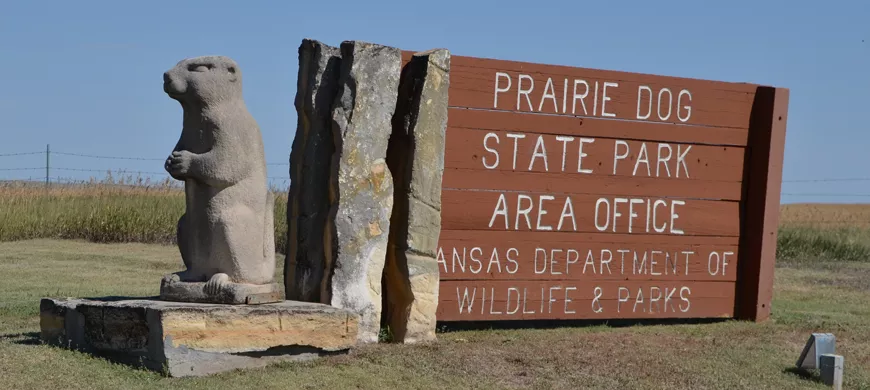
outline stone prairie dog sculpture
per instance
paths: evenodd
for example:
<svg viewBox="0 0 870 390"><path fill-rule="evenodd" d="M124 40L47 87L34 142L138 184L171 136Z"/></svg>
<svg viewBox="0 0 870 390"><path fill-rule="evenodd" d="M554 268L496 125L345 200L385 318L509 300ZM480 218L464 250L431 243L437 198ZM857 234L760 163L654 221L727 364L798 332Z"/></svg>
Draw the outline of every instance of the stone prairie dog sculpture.
<svg viewBox="0 0 870 390"><path fill-rule="evenodd" d="M275 267L273 199L267 188L267 176L264 149L260 129L243 101L241 72L234 60L221 56L205 56L182 60L164 74L164 91L173 99L179 101L183 109L183 127L179 141L165 163L165 168L172 177L185 182L186 212L178 221L177 240L186 271L165 276L161 290L161 298L172 300L235 303L245 303L243 295L277 293L277 284L273 283Z"/></svg>

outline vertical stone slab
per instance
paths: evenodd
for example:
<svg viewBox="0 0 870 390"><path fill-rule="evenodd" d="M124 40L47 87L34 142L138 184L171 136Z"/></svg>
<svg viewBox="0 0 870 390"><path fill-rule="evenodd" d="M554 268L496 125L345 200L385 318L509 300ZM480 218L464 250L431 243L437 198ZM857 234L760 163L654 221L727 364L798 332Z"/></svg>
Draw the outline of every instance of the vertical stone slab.
<svg viewBox="0 0 870 390"><path fill-rule="evenodd" d="M403 71L393 130L388 153L388 163L395 179L395 205L390 234L391 241L384 280L387 292L387 320L394 340L407 343L435 340L436 312L438 302L439 272L436 254L441 227L441 189L444 166L444 151L447 120L450 54L448 50L440 49L415 54Z"/></svg>
<svg viewBox="0 0 870 390"><path fill-rule="evenodd" d="M335 148L333 156L329 199L332 205L325 241L333 244L327 246L326 259L334 262L325 266L333 272L328 288L333 306L349 310L360 315L359 342L377 342L382 308L381 283L387 249L390 219L393 203L393 180L385 161L392 120L396 104L401 68L401 53L399 49L358 41L346 41L341 44L341 67L338 94L333 105L332 118L332 132Z"/></svg>
<svg viewBox="0 0 870 390"><path fill-rule="evenodd" d="M299 66L295 104L298 120L290 158L290 173L291 181L287 212L288 226L287 251L285 261L285 281L286 299L310 302L329 303L328 296L323 297L322 291L330 274L326 264L324 245L324 235L330 207L329 196L330 164L335 148L332 135L331 108L337 94L340 65L340 52L338 48L332 47L315 40L304 39L299 48Z"/></svg>

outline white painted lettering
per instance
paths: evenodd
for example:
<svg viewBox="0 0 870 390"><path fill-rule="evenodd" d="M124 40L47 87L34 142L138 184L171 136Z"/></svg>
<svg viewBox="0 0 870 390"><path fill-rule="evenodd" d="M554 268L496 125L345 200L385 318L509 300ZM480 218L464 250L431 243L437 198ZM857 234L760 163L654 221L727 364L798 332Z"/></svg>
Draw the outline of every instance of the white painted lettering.
<svg viewBox="0 0 870 390"><path fill-rule="evenodd" d="M617 116L613 113L607 113L605 108L606 102L611 100L611 98L607 96L607 88L610 87L617 88L619 83L609 82L604 82L602 92L601 116L606 117L613 117Z"/></svg>
<svg viewBox="0 0 870 390"><path fill-rule="evenodd" d="M672 150L670 144L660 143L658 146L657 160L656 169L656 177L660 177L660 166L664 165L665 170L667 173L667 177L670 177L671 175L667 162L671 160L672 154ZM667 149L667 155L665 159L663 156L662 149Z"/></svg>
<svg viewBox="0 0 870 390"><path fill-rule="evenodd" d="M514 287L509 287L507 293L507 301L506 314L514 314L518 312L520 308L520 297L519 290ZM510 309L511 301L511 295L512 291L516 293L516 308L512 310Z"/></svg>
<svg viewBox="0 0 870 390"><path fill-rule="evenodd" d="M651 114L652 110L652 101L653 101L651 88L649 86L641 85L638 89L637 112L637 119L645 120L649 118ZM649 96L649 103L646 115L641 115L641 105L643 100L642 93L644 91L648 92Z"/></svg>
<svg viewBox="0 0 870 390"><path fill-rule="evenodd" d="M518 151L518 140L526 137L526 135L521 133L507 133L506 136L513 139L514 141L512 168L512 169L516 171L516 166Z"/></svg>
<svg viewBox="0 0 870 390"><path fill-rule="evenodd" d="M618 160L622 160L627 158L630 152L628 142L621 140L615 140L614 155L613 172L614 176L617 172ZM620 146L624 146L625 150L624 154L619 153Z"/></svg>
<svg viewBox="0 0 870 390"><path fill-rule="evenodd" d="M596 201L595 212L595 226L598 231L606 231L610 223L610 217L609 219L610 211L610 206L609 201L605 198L600 198ZM602 204L605 204L607 208L604 214L605 218L605 223L603 226L599 224L600 219L599 217L600 209Z"/></svg>
<svg viewBox="0 0 870 390"><path fill-rule="evenodd" d="M538 212L536 226L537 230L550 231L552 230L552 226L546 225L542 225L542 219L543 215L547 214L547 211L545 210L544 203L545 200L553 200L556 198L551 195L540 195L538 205Z"/></svg>
<svg viewBox="0 0 870 390"><path fill-rule="evenodd" d="M573 301L569 296L569 292L571 291L575 291L578 289L575 287L566 287L565 290L565 301L564 308L563 312L566 314L575 314L576 312L575 310L571 310L569 311L568 307L569 303Z"/></svg>
<svg viewBox="0 0 870 390"><path fill-rule="evenodd" d="M560 275L563 273L560 271L556 271L556 267L557 261L556 253L561 253L564 251L560 249L551 249L550 254L550 273L553 275Z"/></svg>
<svg viewBox="0 0 870 390"><path fill-rule="evenodd" d="M534 266L535 274L544 274L547 270L548 263L546 250L542 248L536 248L535 253ZM538 263L539 265L539 253L543 256L540 263L542 266L539 270Z"/></svg>
<svg viewBox="0 0 870 390"><path fill-rule="evenodd" d="M675 228L675 220L679 218L679 216L676 212L676 205L686 205L685 201L679 200L672 200L671 203L670 234L682 235L684 234L683 230Z"/></svg>
<svg viewBox="0 0 870 390"><path fill-rule="evenodd" d="M676 177L679 178L680 176L679 171L680 173L680 166L682 165L686 178L689 178L688 168L686 162L686 157L688 153L692 146L693 145L688 145L685 151L681 152L682 145L677 145L677 154Z"/></svg>
<svg viewBox="0 0 870 390"><path fill-rule="evenodd" d="M511 253L514 253L516 257L517 255L518 257L519 253L518 249L514 248L510 248L507 252L506 257L513 267L514 267L512 271L509 264L507 269L508 273L513 274L515 274L518 270L518 261L514 258L511 257Z"/></svg>
<svg viewBox="0 0 870 390"><path fill-rule="evenodd" d="M582 164L583 158L589 156L583 152L583 143L592 143L596 140L589 138L580 138L579 146L578 167L577 173L591 173L594 171L591 169L586 169L582 168ZM562 164L564 165L564 159ZM563 168L564 171L564 166Z"/></svg>
<svg viewBox="0 0 870 390"><path fill-rule="evenodd" d="M510 90L511 86L511 80L510 76L506 73L500 72L496 72L496 76L494 98L494 103L493 108L498 108L498 94L502 92L506 92ZM500 80L504 77L507 81L507 86L500 88Z"/></svg>
<svg viewBox="0 0 870 390"><path fill-rule="evenodd" d="M529 107L529 111L534 111L530 97L530 94L534 88L534 81L532 77L524 74L520 74L519 77L517 95L517 106L516 110L521 112L521 96L525 96L527 103ZM523 89L523 80L529 80L530 85L528 89Z"/></svg>
<svg viewBox="0 0 870 390"><path fill-rule="evenodd" d="M557 227L557 230L561 231L564 219L569 216L572 223L573 232L577 230L576 219L574 213L572 202L570 196L567 196L564 204L559 223Z"/></svg>
<svg viewBox="0 0 870 390"><path fill-rule="evenodd" d="M562 154L561 171L564 172L566 167L567 145L568 143L573 141L575 137L565 136L556 136L556 140L563 143ZM582 153L582 143L581 145L581 155Z"/></svg>
<svg viewBox="0 0 870 390"><path fill-rule="evenodd" d="M683 302L682 304L681 302L679 307L682 312L688 312L690 308L690 302L688 298L691 293L691 291L689 287L685 286L681 288L680 293L680 298ZM685 304L685 308L684 309L683 304Z"/></svg>
<svg viewBox="0 0 870 390"><path fill-rule="evenodd" d="M686 110L686 114L685 118L680 115L679 108L678 109L677 118L682 122L687 122L691 116L692 109L690 105L686 105L681 107ZM678 98L678 103L677 101L678 106L682 104L683 95L688 95L688 102L691 103L692 97L690 91L684 89L679 92Z"/></svg>
<svg viewBox="0 0 870 390"><path fill-rule="evenodd" d="M545 86L544 93L541 99L538 110L539 112L543 110L544 101L547 99L551 99L553 103L555 113L559 113L558 104L556 98L553 81L552 82L552 78L548 78Z"/></svg>
<svg viewBox="0 0 870 390"><path fill-rule="evenodd" d="M508 212L506 200L504 193L500 194L500 195L488 226L491 228L493 227L497 216L502 215L504 218L504 227L506 231L509 227L508 216Z"/></svg>
<svg viewBox="0 0 870 390"><path fill-rule="evenodd" d="M659 91L658 96L658 107L657 112L660 120L667 120L671 116L673 99L672 93L669 88L664 88ZM666 91L668 95L668 101L667 106L668 108L667 115L662 115L662 96Z"/></svg>
<svg viewBox="0 0 870 390"><path fill-rule="evenodd" d="M584 80L580 80L574 79L573 93L572 114L576 114L576 104L579 99L583 110L583 115L588 115L587 109L585 105L585 98L587 97L589 90L589 84ZM583 84L585 87L583 94L578 94L577 86Z"/></svg>
<svg viewBox="0 0 870 390"><path fill-rule="evenodd" d="M619 287L618 290L618 295L617 312L621 312L621 303L627 302L630 298L630 291L628 288L624 287ZM624 292L624 297L623 295Z"/></svg>
<svg viewBox="0 0 870 390"><path fill-rule="evenodd" d="M635 164L632 176L637 176L637 171L641 163L646 164L647 176L651 176L650 163L647 149L645 141L641 145L641 149Z"/></svg>
<svg viewBox="0 0 870 390"><path fill-rule="evenodd" d="M546 152L544 140L542 135L539 135L536 144L534 151L529 164L528 170L532 171L537 158L542 158L544 165L544 170L548 172L548 160Z"/></svg>
<svg viewBox="0 0 870 390"><path fill-rule="evenodd" d="M483 156L482 161L483 164L486 169L494 169L498 166L499 162L499 154L497 150L488 146L487 141L494 137L495 143L499 144L500 141L497 134L490 132L484 138L483 145L486 150L494 155L494 161L492 164L488 164L487 156Z"/></svg>
<svg viewBox="0 0 870 390"><path fill-rule="evenodd" d="M492 273L492 268L493 264L495 264L500 274L502 271L501 265L497 248L493 248L489 262L487 268L487 273Z"/></svg>
<svg viewBox="0 0 870 390"><path fill-rule="evenodd" d="M515 219L515 230L519 230L519 224L521 214L525 217L526 224L528 229L531 229L531 221L529 217L529 213L531 212L534 207L533 199L529 196L520 194L517 199L517 213ZM528 201L528 208L523 208L522 204L524 199Z"/></svg>
<svg viewBox="0 0 870 390"><path fill-rule="evenodd" d="M477 274L482 270L482 263L479 258L475 258L475 251L477 251L481 256L483 252L481 248L479 247L473 247L469 253L470 259L471 257L472 262L477 264L477 266L476 271L473 264L470 268L469 268L472 273Z"/></svg>

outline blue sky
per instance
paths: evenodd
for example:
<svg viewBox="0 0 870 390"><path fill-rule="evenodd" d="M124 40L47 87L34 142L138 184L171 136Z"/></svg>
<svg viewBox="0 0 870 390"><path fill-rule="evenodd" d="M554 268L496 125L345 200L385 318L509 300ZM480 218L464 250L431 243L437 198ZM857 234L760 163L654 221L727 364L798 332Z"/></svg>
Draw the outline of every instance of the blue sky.
<svg viewBox="0 0 870 390"><path fill-rule="evenodd" d="M791 180L854 178L870 178L866 148L870 147L870 25L870 1L739 1L717 2L685 1L443 1L434 2L388 1L139 1L33 1L4 2L0 16L0 154L43 150L48 142L56 152L163 159L172 149L180 132L181 107L162 93L162 73L182 58L211 54L229 55L239 62L244 74L245 98L263 133L268 162L286 164L296 124L294 100L297 69L297 47L305 36L336 45L345 40L364 40L416 51L446 46L453 54L780 86L791 89L783 189L783 194L863 194L869 196L783 196L783 201L870 202L870 181L797 183ZM162 161L102 160L53 154L52 166L71 169L123 169L162 173ZM0 169L43 166L44 155L0 157ZM45 172L0 170L0 179L40 176ZM51 176L82 178L101 173L55 170ZM287 174L287 166L272 165L269 173L279 183Z"/></svg>

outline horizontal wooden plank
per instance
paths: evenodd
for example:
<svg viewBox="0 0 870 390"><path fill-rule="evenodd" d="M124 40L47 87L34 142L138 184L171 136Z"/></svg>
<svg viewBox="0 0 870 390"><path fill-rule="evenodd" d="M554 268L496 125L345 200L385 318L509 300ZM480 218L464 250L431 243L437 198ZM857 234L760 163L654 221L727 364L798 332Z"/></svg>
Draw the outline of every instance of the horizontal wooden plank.
<svg viewBox="0 0 870 390"><path fill-rule="evenodd" d="M510 192L457 190L443 189L442 194L442 229L457 230L489 230L601 232L664 235L711 236L737 236L739 232L739 202L667 199L657 198L631 198L620 196L604 196L585 194L549 194L530 191L526 193Z"/></svg>
<svg viewBox="0 0 870 390"><path fill-rule="evenodd" d="M441 321L516 320L525 319L605 319L628 318L704 318L733 316L735 289L735 282L675 282L665 281L647 282L607 281L588 283L537 281L444 281L439 284L439 303L436 316Z"/></svg>
<svg viewBox="0 0 870 390"><path fill-rule="evenodd" d="M679 246L692 245L727 246L737 246L739 242L739 237L703 236L668 235L647 235L602 233L576 234L572 232L544 231L476 231L471 236L467 230L460 230L442 229L439 236L440 241L466 242L468 246L480 241L492 242L535 243L544 241L553 242L560 242L580 244L642 244Z"/></svg>
<svg viewBox="0 0 870 390"><path fill-rule="evenodd" d="M747 145L748 129L721 128L622 120L616 120L555 115L523 113L455 108L448 108L448 127L511 131L529 133L556 133L579 137L607 137L614 138L713 145L742 146Z"/></svg>
<svg viewBox="0 0 870 390"><path fill-rule="evenodd" d="M530 187L540 192L555 193L568 193L595 192L601 194L619 194L629 196L654 196L704 199L740 200L742 195L742 186L740 182L731 182L700 180L683 181L679 179L629 178L614 176L598 176L571 174L497 171L489 170L453 169L445 168L442 183L444 189L479 189L511 191L527 191Z"/></svg>
<svg viewBox="0 0 870 390"><path fill-rule="evenodd" d="M641 281L647 280L690 281L735 281L737 273L738 249L737 245L717 246L698 244L671 245L620 243L581 243L551 240L514 242L490 237L489 239L467 240L440 240L437 255L441 280L561 280L584 281L622 280Z"/></svg>
<svg viewBox="0 0 870 390"><path fill-rule="evenodd" d="M451 60L451 78L449 96L449 106L456 107L599 117L746 129L749 123L749 117L756 87L749 84L730 83L581 68L484 59L471 57L453 56Z"/></svg>
<svg viewBox="0 0 870 390"><path fill-rule="evenodd" d="M523 172L568 173L577 178L590 175L604 175L689 180L714 180L740 182L743 176L744 147L715 146L637 141L596 137L570 137L552 134L528 134L497 130L480 130L456 128L447 128L445 154L445 168L455 168Z"/></svg>

